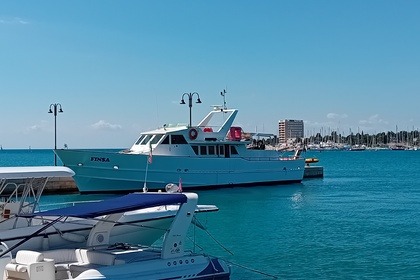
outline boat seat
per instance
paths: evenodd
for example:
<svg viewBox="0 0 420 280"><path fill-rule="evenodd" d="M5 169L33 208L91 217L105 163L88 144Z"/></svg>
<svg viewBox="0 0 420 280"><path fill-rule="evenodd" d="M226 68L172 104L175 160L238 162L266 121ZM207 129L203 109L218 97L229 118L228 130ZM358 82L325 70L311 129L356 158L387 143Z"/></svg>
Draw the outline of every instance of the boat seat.
<svg viewBox="0 0 420 280"><path fill-rule="evenodd" d="M45 257L49 259L53 259L55 263L55 278L58 279L66 279L70 278L71 274L70 273L70 265L79 263L79 260L76 255L76 250L74 249L55 249L57 250L53 250L45 251L43 253L44 257Z"/></svg>
<svg viewBox="0 0 420 280"><path fill-rule="evenodd" d="M45 258L52 259L55 261L55 264L68 263L73 262L77 262L79 261L77 257L76 256L76 250L74 249L58 249L54 250L44 251L43 254Z"/></svg>
<svg viewBox="0 0 420 280"><path fill-rule="evenodd" d="M77 260L78 258L78 263L70 264L70 271L73 278L79 276L83 272L92 269L98 268L102 266L107 266L123 264L125 263L125 260L117 259L115 255L108 253L104 252L85 249L75 249Z"/></svg>
<svg viewBox="0 0 420 280"><path fill-rule="evenodd" d="M5 270L5 279L46 280L55 280L55 275L54 260L46 258L45 259L42 253L33 251L25 250L21 250L17 252L16 257L12 262L6 265Z"/></svg>

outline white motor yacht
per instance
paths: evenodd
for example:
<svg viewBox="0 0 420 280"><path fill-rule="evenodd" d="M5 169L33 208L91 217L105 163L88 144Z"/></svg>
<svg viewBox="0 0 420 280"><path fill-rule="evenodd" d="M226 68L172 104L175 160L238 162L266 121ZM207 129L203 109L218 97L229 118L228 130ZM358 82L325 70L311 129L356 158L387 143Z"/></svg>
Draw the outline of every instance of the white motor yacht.
<svg viewBox="0 0 420 280"><path fill-rule="evenodd" d="M183 189L196 189L251 185L279 184L300 182L304 175L304 159L299 157L284 156L284 152L273 149L266 149L263 140L252 142L252 134L243 132L241 127L232 125L239 110L214 107L208 115L195 126L185 125L166 125L153 131L143 132L129 149L118 152L111 152L95 150L61 149L54 150L64 164L75 172L74 180L81 193L136 191L141 190L146 183L148 189L160 189L168 183L181 183Z"/></svg>

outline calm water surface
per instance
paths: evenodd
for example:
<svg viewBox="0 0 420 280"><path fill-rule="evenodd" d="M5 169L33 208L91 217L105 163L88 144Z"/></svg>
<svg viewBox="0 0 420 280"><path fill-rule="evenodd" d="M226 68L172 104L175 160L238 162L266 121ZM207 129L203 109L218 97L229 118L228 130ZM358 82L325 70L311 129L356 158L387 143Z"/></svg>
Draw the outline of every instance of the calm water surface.
<svg viewBox="0 0 420 280"><path fill-rule="evenodd" d="M270 279L274 276L280 279L420 279L420 151L374 151L352 152L308 152L306 156L319 158L324 168L325 178L305 180L300 184L260 187L231 188L209 191L199 191L199 204L216 204L220 210L215 213L200 214L198 218L201 223L207 226L208 233L196 228L191 228L189 246L193 249L221 257L232 263L232 279ZM24 160L25 156L21 154L19 162L15 152L14 159L3 150L0 154L0 166L21 165L53 165L53 153L49 150L31 151L31 159ZM110 196L50 195L43 197L43 203L60 202L75 200L89 200L105 198Z"/></svg>

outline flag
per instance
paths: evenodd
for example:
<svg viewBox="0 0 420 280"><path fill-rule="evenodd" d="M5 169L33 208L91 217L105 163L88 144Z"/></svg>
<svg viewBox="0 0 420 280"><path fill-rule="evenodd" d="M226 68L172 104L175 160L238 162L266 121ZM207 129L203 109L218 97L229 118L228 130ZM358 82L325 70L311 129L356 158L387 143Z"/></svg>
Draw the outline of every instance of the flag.
<svg viewBox="0 0 420 280"><path fill-rule="evenodd" d="M152 151L152 147L150 141L149 143L149 151L148 160L148 164L152 164L152 156L153 158Z"/></svg>
<svg viewBox="0 0 420 280"><path fill-rule="evenodd" d="M177 191L182 192L182 180L183 179L179 178L179 190Z"/></svg>

